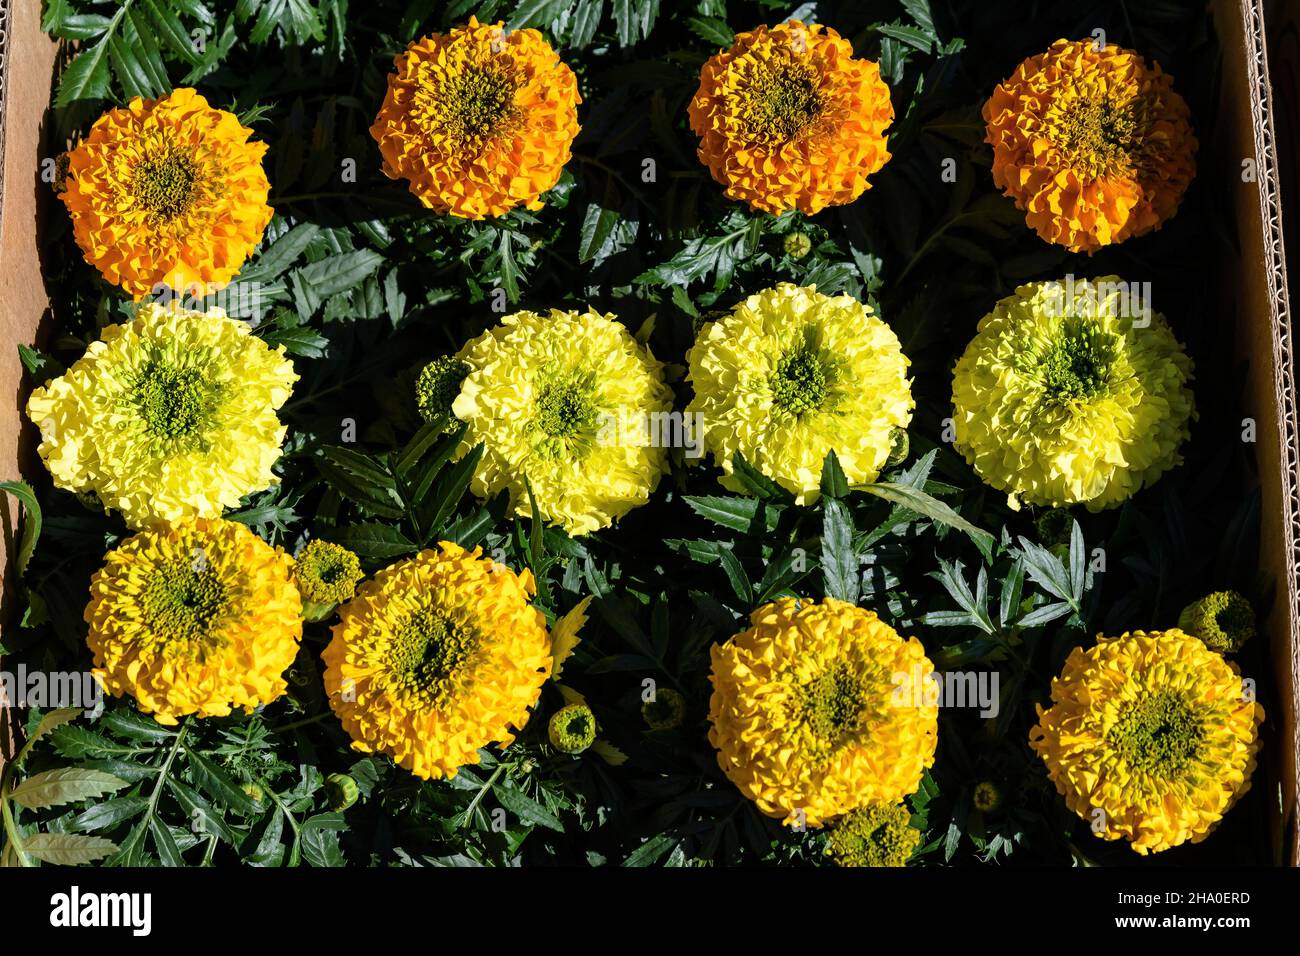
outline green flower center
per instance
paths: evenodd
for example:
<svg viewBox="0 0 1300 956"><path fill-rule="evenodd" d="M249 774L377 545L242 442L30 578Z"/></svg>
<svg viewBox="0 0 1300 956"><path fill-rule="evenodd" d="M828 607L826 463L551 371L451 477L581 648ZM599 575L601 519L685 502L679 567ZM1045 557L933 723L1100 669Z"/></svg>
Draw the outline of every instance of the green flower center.
<svg viewBox="0 0 1300 956"><path fill-rule="evenodd" d="M910 826L910 815L903 805L870 804L854 811L830 828L827 854L833 857L838 865L853 867L902 867L920 843L921 832Z"/></svg>
<svg viewBox="0 0 1300 956"><path fill-rule="evenodd" d="M355 591L356 584L362 576L359 560L355 554L341 546L317 539L309 543L295 560L294 568L296 581L305 599L322 604L338 604L350 598Z"/></svg>
<svg viewBox="0 0 1300 956"><path fill-rule="evenodd" d="M548 734L553 745L564 753L575 754L587 749L595 740L596 731L595 718L589 707L581 703L575 703L566 706L554 714L548 726Z"/></svg>
<svg viewBox="0 0 1300 956"><path fill-rule="evenodd" d="M833 367L823 359L815 344L805 341L787 352L778 362L770 381L774 405L781 411L789 415L798 416L821 409L827 400L834 380Z"/></svg>
<svg viewBox="0 0 1300 956"><path fill-rule="evenodd" d="M1174 780L1181 776L1199 755L1204 739L1204 729L1200 720L1182 695L1169 691L1148 696L1126 709L1107 736L1108 742L1130 767L1162 780Z"/></svg>
<svg viewBox="0 0 1300 956"><path fill-rule="evenodd" d="M845 664L836 664L825 670L803 688L803 717L816 738L834 746L861 728L868 701L861 679Z"/></svg>
<svg viewBox="0 0 1300 956"><path fill-rule="evenodd" d="M186 451L201 447L204 434L210 424L219 399L219 390L210 385L202 371L191 367L177 367L153 358L143 365L131 389L131 396L148 433L179 451Z"/></svg>
<svg viewBox="0 0 1300 956"><path fill-rule="evenodd" d="M540 387L537 394L532 425L540 437L536 450L544 458L557 458L567 454L581 457L584 453L585 440L592 435L597 427L599 418L594 386L591 376L579 372L568 376L551 378Z"/></svg>
<svg viewBox="0 0 1300 956"><path fill-rule="evenodd" d="M469 657L475 643L473 634L432 609L424 608L411 614L395 629L387 654L391 671L407 690L431 702L440 701L451 689L457 672Z"/></svg>
<svg viewBox="0 0 1300 956"><path fill-rule="evenodd" d="M509 73L484 66L471 66L445 80L438 91L440 120L443 132L460 141L481 141L496 133L514 114L515 80Z"/></svg>
<svg viewBox="0 0 1300 956"><path fill-rule="evenodd" d="M783 144L796 139L816 124L822 115L825 105L818 88L817 77L812 69L794 59L778 59L760 67L748 81L748 88L754 92L739 104L737 112L748 128L752 141L772 145Z"/></svg>
<svg viewBox="0 0 1300 956"><path fill-rule="evenodd" d="M190 208L196 196L199 177L198 168L192 157L175 148L168 148L155 155L148 156L138 161L133 170L131 190L136 202L147 211L150 221L155 223L172 220L182 215Z"/></svg>
<svg viewBox="0 0 1300 956"><path fill-rule="evenodd" d="M214 626L228 606L228 592L219 575L211 568L207 557L201 549L196 549L192 559L176 558L161 565L147 581L139 599L144 623L154 638L166 644L187 644L201 648Z"/></svg>
<svg viewBox="0 0 1300 956"><path fill-rule="evenodd" d="M1094 177L1103 175L1129 165L1132 152L1140 145L1140 121L1132 106L1121 107L1102 97L1072 108L1061 118L1061 146L1075 164Z"/></svg>
<svg viewBox="0 0 1300 956"><path fill-rule="evenodd" d="M1069 326L1042 357L1040 368L1044 390L1049 398L1059 403L1090 400L1101 393L1106 386L1114 358L1115 349L1111 337L1092 323L1086 322Z"/></svg>

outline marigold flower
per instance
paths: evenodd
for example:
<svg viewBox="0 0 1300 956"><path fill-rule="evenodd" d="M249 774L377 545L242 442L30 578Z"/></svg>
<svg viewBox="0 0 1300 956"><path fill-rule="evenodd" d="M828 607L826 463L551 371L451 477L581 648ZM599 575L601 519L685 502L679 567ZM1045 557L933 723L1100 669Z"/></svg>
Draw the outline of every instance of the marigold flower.
<svg viewBox="0 0 1300 956"><path fill-rule="evenodd" d="M698 155L730 198L746 202L753 209L779 214L792 209L811 215L828 206L854 202L870 185L868 178L888 162L885 132L894 117L889 91L874 62L853 58L851 45L832 29L794 20L770 28L763 26L736 36L731 49L713 56L702 68L699 87L689 106L690 127L700 139Z"/></svg>
<svg viewBox="0 0 1300 956"><path fill-rule="evenodd" d="M565 706L553 714L548 725L548 736L551 744L558 750L566 754L575 755L584 751L594 743L596 738L596 722L593 712L585 703L575 702Z"/></svg>
<svg viewBox="0 0 1300 956"><path fill-rule="evenodd" d="M1237 667L1180 629L1161 632L1131 632L1116 638L1100 637L1092 649L1074 648L1051 688L1052 707L1038 706L1039 723L1030 731L1029 744L1044 760L1049 775L1068 805L1105 840L1127 839L1138 853L1158 852L1188 841L1203 841L1235 801L1249 789L1259 743L1257 733L1265 713L1244 686Z"/></svg>
<svg viewBox="0 0 1300 956"><path fill-rule="evenodd" d="M1059 507L1080 502L1093 512L1117 505L1183 461L1179 450L1195 414L1191 388L1192 363L1160 313L1133 314L1120 280L1112 276L1099 279L1030 283L1002 300L980 322L977 333L956 365L953 387L955 446L987 484L1007 493L1012 508L1024 503Z"/></svg>
<svg viewBox="0 0 1300 956"><path fill-rule="evenodd" d="M535 586L528 570L520 574L446 541L434 549L384 568L361 586L355 598L340 608L332 639L322 656L326 665L324 680L330 704L358 751L388 753L398 765L425 779L455 776L458 767L479 763L479 749L495 741L506 747L529 719L529 712L551 670L551 644L542 614L528 603Z"/></svg>
<svg viewBox="0 0 1300 956"><path fill-rule="evenodd" d="M832 857L837 865L844 867L903 867L920 844L922 833L910 825L910 814L906 806L899 804L874 803L849 813L830 827L826 854Z"/></svg>
<svg viewBox="0 0 1300 956"><path fill-rule="evenodd" d="M1060 40L1045 53L1028 58L998 87L983 108L988 143L993 146L993 181L1026 212L1026 223L1045 240L1091 254L1106 245L1149 232L1174 215L1195 171L1196 141L1189 122L1189 108L1158 64L1148 65L1139 54L1110 44L1099 50L1094 41Z"/></svg>
<svg viewBox="0 0 1300 956"><path fill-rule="evenodd" d="M570 147L579 129L576 106L581 102L574 75L536 29L504 30L503 24L485 25L471 17L469 25L416 40L395 58L384 103L370 131L384 157L383 171L390 179L407 178L411 193L432 210L470 219L498 216L521 204L533 210L543 207L539 195L554 187L570 157Z"/></svg>
<svg viewBox="0 0 1300 956"><path fill-rule="evenodd" d="M358 556L342 546L314 538L295 556L294 567L295 582L303 598L305 620L315 622L330 616L336 606L352 599L357 585L364 576Z"/></svg>
<svg viewBox="0 0 1300 956"><path fill-rule="evenodd" d="M260 241L274 211L266 204L270 187L262 165L266 144L248 140L252 133L232 113L210 107L205 98L192 89L181 88L158 100L132 99L126 108L111 109L96 121L87 137L69 154L66 188L59 194L72 219L75 239L91 265L137 300L162 286L201 296L231 280Z"/></svg>
<svg viewBox="0 0 1300 956"><path fill-rule="evenodd" d="M248 324L227 317L221 309L200 313L145 303L129 323L108 326L67 373L34 390L27 403L27 416L40 428L42 440L38 450L57 486L76 492L94 491L106 509L119 510L129 526L136 529L153 520L173 520L192 515L215 517L245 496L277 482L271 468L279 457L285 430L275 412L288 398L297 376L281 345L274 350L250 333Z"/></svg>
<svg viewBox="0 0 1300 956"><path fill-rule="evenodd" d="M997 786L993 782L985 780L978 783L974 789L972 796L972 803L975 809L983 813L992 813L1002 806L1002 796Z"/></svg>
<svg viewBox="0 0 1300 956"><path fill-rule="evenodd" d="M679 692L671 688L658 688L653 699L644 701L641 708L641 714L648 727L653 731L668 730L678 727L684 719L686 707L685 699Z"/></svg>
<svg viewBox="0 0 1300 956"><path fill-rule="evenodd" d="M87 643L94 656L94 677L112 695L133 694L141 710L170 725L185 715L226 716L237 706L248 711L279 698L287 688L284 673L296 657L302 626L300 597L291 577L291 562L281 549L268 545L244 525L219 519L196 518L153 528L130 537L105 556L104 565L91 579L91 599L83 614L89 627Z"/></svg>
<svg viewBox="0 0 1300 956"><path fill-rule="evenodd" d="M421 370L416 383L416 399L418 412L426 424L445 419L444 431L448 431L455 420L452 414L452 405L469 370L466 364L453 356L443 356L429 363Z"/></svg>
<svg viewBox="0 0 1300 956"><path fill-rule="evenodd" d="M786 825L818 827L829 820L873 803L895 803L917 789L925 769L933 764L939 709L924 685L933 670L918 639L903 639L873 612L829 598L820 603L808 599L783 598L751 612L751 627L712 649L709 741L718 751L718 764L729 779L766 815L781 819Z"/></svg>
<svg viewBox="0 0 1300 956"><path fill-rule="evenodd" d="M651 433L652 424L671 409L672 394L662 379L662 365L611 315L554 311L547 315L524 311L504 318L501 324L468 343L457 356L471 369L452 407L454 414L468 425L458 456L482 442L486 448L473 480L472 491L484 499L508 489L516 515L530 515L529 486L543 519L577 536L608 526L633 508L646 502L667 469L667 449Z"/></svg>
<svg viewBox="0 0 1300 956"><path fill-rule="evenodd" d="M686 415L701 414L705 429L703 442L723 472L721 484L740 493L746 488L733 474L733 458L738 450L752 466L795 494L800 503L818 500L823 461L833 449L850 484L859 485L874 481L891 456L897 430L907 427L914 405L906 372L908 362L893 331L858 300L846 295L830 297L804 287L783 283L742 300L729 315L703 326L687 356L694 393Z"/></svg>
<svg viewBox="0 0 1300 956"><path fill-rule="evenodd" d="M1255 634L1256 618L1254 609L1247 599L1236 591L1221 591L1212 593L1190 604L1181 612L1178 625L1179 629L1200 639L1210 647L1222 653L1236 653Z"/></svg>

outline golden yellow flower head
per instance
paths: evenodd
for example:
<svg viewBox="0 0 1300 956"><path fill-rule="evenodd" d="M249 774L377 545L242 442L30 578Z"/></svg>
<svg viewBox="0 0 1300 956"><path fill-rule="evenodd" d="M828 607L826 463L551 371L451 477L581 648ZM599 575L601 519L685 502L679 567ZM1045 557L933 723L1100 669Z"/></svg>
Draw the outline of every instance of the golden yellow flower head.
<svg viewBox="0 0 1300 956"><path fill-rule="evenodd" d="M586 703L574 702L563 707L552 715L548 725L548 735L551 745L563 753L573 755L583 752L596 741L596 721L593 713Z"/></svg>
<svg viewBox="0 0 1300 956"><path fill-rule="evenodd" d="M1029 745L1043 758L1049 775L1071 810L1089 823L1093 832L1107 840L1127 839L1137 853L1157 852L1188 841L1202 841L1236 800L1249 789L1259 743L1257 733L1265 714L1244 685L1237 668L1195 638L1176 629L1162 632L1131 632L1116 638L1100 637L1092 649L1074 648L1051 688L1052 707L1038 706L1039 723L1030 731Z"/></svg>
<svg viewBox="0 0 1300 956"><path fill-rule="evenodd" d="M910 826L910 813L903 804L873 803L852 812L830 827L826 853L841 867L903 867L920 844L922 835L920 831Z"/></svg>
<svg viewBox="0 0 1300 956"><path fill-rule="evenodd" d="M142 710L164 724L175 724L179 717L194 714L204 717L229 715L236 706L248 711L279 698L287 688L283 673L295 660L302 629L300 596L291 578L291 560L240 523L218 519L197 518L159 526L130 537L106 555L103 567L91 578L91 599L83 614L89 627L87 642L94 656L94 677L114 696L131 693Z"/></svg>
<svg viewBox="0 0 1300 956"><path fill-rule="evenodd" d="M826 206L854 202L870 185L868 178L888 162L885 132L894 117L889 91L875 62L853 58L852 45L830 28L793 20L737 35L730 50L715 55L702 68L699 87L689 106L690 127L700 139L698 155L730 198L746 202L753 209L778 214L794 209L811 216Z"/></svg>
<svg viewBox="0 0 1300 956"><path fill-rule="evenodd" d="M1092 512L1117 505L1183 461L1179 450L1195 414L1191 382L1193 365L1161 314L1137 304L1136 287L1111 276L1093 280L1029 283L1001 301L980 322L977 333L956 365L953 388L955 445L985 482L1009 495L1009 503L1057 506L1082 503Z"/></svg>
<svg viewBox="0 0 1300 956"><path fill-rule="evenodd" d="M505 746L514 740L511 728L522 729L551 669L551 644L542 614L528 603L535 586L528 570L520 574L447 541L388 567L361 586L355 599L341 608L331 642L323 653L325 686L331 706L358 751L388 753L397 764L423 779L454 776L460 766L479 763L479 749L495 741Z"/></svg>
<svg viewBox="0 0 1300 956"><path fill-rule="evenodd" d="M581 102L574 74L536 29L505 31L502 24L480 24L472 16L468 25L417 40L395 59L384 103L370 131L384 158L383 172L389 177L408 179L410 192L435 211L471 219L498 216L523 203L529 209L541 209L540 195L555 186L570 155L570 147L579 129L576 106Z"/></svg>
<svg viewBox="0 0 1300 956"><path fill-rule="evenodd" d="M656 427L671 408L672 395L662 378L662 365L611 315L553 310L547 315L524 311L504 318L501 324L468 343L458 356L470 369L452 406L455 416L469 425L458 455L483 442L486 448L473 480L474 493L486 499L508 489L516 515L529 515L528 482L543 518L577 536L605 527L649 498L667 467L667 453Z"/></svg>
<svg viewBox="0 0 1300 956"><path fill-rule="evenodd" d="M820 604L809 599L783 598L752 611L750 628L711 650L712 661L709 741L718 751L718 764L729 779L767 815L781 819L788 825L813 827L872 803L895 803L914 791L935 756L938 704L923 690L933 669L919 640L902 638L873 612L829 598Z"/></svg>
<svg viewBox="0 0 1300 956"><path fill-rule="evenodd" d="M349 600L354 596L357 585L364 576L358 556L342 546L314 538L296 555L294 563L294 579L303 599L305 621L320 621L329 615L336 606Z"/></svg>
<svg viewBox="0 0 1300 956"><path fill-rule="evenodd" d="M130 322L105 328L99 340L64 374L32 392L26 412L42 433L39 451L57 486L76 492L95 492L106 509L118 510L133 529L155 520L174 520L191 515L215 517L246 495L266 488L277 480L272 471L286 430L275 415L298 378L281 345L275 351L250 333L247 323L228 318L221 309L200 313L145 303Z"/></svg>
<svg viewBox="0 0 1300 956"><path fill-rule="evenodd" d="M1140 55L1111 44L1099 50L1093 40L1071 41L1057 40L1046 53L1028 58L994 92L983 108L987 141L993 148L993 181L1026 212L1026 222L1044 240L1091 254L1103 246L1151 231L1173 216L1194 173L1197 144L1189 122L1189 108L1157 63L1149 67Z"/></svg>
<svg viewBox="0 0 1300 956"><path fill-rule="evenodd" d="M274 212L266 203L270 186L262 166L266 144L248 140L252 133L232 113L210 107L202 95L183 87L158 100L132 99L126 108L111 109L96 121L87 137L70 153L66 188L60 195L72 219L75 238L86 258L108 280L138 300L162 286L201 296L232 279L259 242Z"/></svg>
<svg viewBox="0 0 1300 956"><path fill-rule="evenodd" d="M1234 591L1222 591L1209 594L1187 606L1180 614L1178 625L1181 630L1198 638L1212 648L1222 653L1236 653L1255 634L1256 618L1253 607L1245 597Z"/></svg>
<svg viewBox="0 0 1300 956"><path fill-rule="evenodd" d="M822 465L828 452L834 450L850 485L873 482L890 457L896 430L906 428L914 405L906 372L909 364L893 331L866 306L848 295L829 297L812 289L783 283L742 300L730 314L703 327L687 356L694 395L686 413L702 415L705 445L723 472L722 485L740 493L746 488L732 475L734 454L739 450L748 462L794 494L801 504L818 499Z"/></svg>

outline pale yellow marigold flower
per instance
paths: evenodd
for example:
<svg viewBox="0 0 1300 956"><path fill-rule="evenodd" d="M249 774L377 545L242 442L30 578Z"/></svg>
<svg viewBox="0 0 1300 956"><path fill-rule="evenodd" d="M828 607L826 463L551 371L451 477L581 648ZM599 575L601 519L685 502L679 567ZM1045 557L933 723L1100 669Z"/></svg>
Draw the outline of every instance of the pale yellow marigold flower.
<svg viewBox="0 0 1300 956"><path fill-rule="evenodd" d="M662 379L662 365L611 315L553 310L547 315L524 311L512 315L465 346L458 357L470 368L451 409L468 426L458 456L482 442L486 450L473 478L472 491L484 499L508 489L515 514L529 516L528 482L543 519L577 536L608 526L633 508L647 502L668 464L660 417L671 410L672 394Z"/></svg>
<svg viewBox="0 0 1300 956"><path fill-rule="evenodd" d="M570 155L570 147L579 129L576 106L581 102L574 73L564 64L539 32L532 29L505 31L502 24L480 24L472 16L468 25L416 40L395 58L384 103L370 131L384 158L383 172L390 178L407 178L410 192L435 211L472 219L501 215L522 203L529 209L541 209L540 195L555 186Z"/></svg>
<svg viewBox="0 0 1300 956"><path fill-rule="evenodd" d="M896 803L917 789L926 768L933 764L937 735L938 705L929 676L934 670L917 638L902 638L873 612L829 598L820 603L808 599L784 598L753 610L750 628L711 648L710 740L723 773L764 813L789 825L814 827L872 803Z"/></svg>
<svg viewBox="0 0 1300 956"><path fill-rule="evenodd" d="M873 803L856 810L837 821L829 830L826 854L840 867L903 867L920 844L922 833L910 825L910 813L904 804Z"/></svg>
<svg viewBox="0 0 1300 956"><path fill-rule="evenodd" d="M262 166L267 144L248 140L253 133L231 113L210 107L202 95L183 87L158 100L132 99L126 108L111 109L95 122L88 136L69 154L67 185L60 195L72 219L75 238L89 263L138 301L160 284L200 297L232 279L259 242L274 212L266 203L270 186Z"/></svg>
<svg viewBox="0 0 1300 956"><path fill-rule="evenodd" d="M730 197L747 203L753 209L779 214L792 209L811 215L828 206L852 202L871 186L867 179L888 162L885 131L895 118L888 89L875 62L853 58L851 44L830 28L795 20L738 34L731 48L712 57L702 68L699 87L689 106L690 127L700 139L698 156Z"/></svg>
<svg viewBox="0 0 1300 956"><path fill-rule="evenodd" d="M893 331L866 306L848 295L832 297L784 282L741 301L728 316L703 326L687 356L694 394L686 413L702 415L705 445L723 472L722 485L740 493L746 489L733 475L733 457L738 450L753 467L795 494L800 503L817 501L824 458L833 449L851 486L874 482L889 459L896 431L907 427L914 405L906 372L908 362Z"/></svg>
<svg viewBox="0 0 1300 956"><path fill-rule="evenodd" d="M283 672L295 661L302 629L300 597L291 577L292 561L281 549L270 546L241 523L199 517L147 530L128 538L105 556L104 566L91 578L91 598L84 615L88 628L87 643L94 657L94 677L114 696L131 693L142 710L169 726L185 715L226 716L236 707L249 711L278 698L287 690Z"/></svg>
<svg viewBox="0 0 1300 956"><path fill-rule="evenodd" d="M1117 638L1100 637L1092 649L1074 648L1051 688L1052 707L1038 706L1039 721L1029 734L1029 745L1044 759L1049 775L1071 810L1088 822L1094 833L1107 840L1126 839L1140 855L1205 839L1237 799L1249 789L1259 747L1258 730L1265 713L1244 684L1237 667L1195 638L1176 629L1162 632L1133 632Z"/></svg>
<svg viewBox="0 0 1300 956"><path fill-rule="evenodd" d="M330 704L358 751L388 753L398 765L424 779L454 776L460 766L479 763L479 749L495 742L506 747L525 724L551 669L551 643L542 614L528 603L535 587L530 572L519 573L446 541L440 547L390 565L361 586L354 600L341 607L331 642L322 655L326 666L324 681Z"/></svg>
<svg viewBox="0 0 1300 956"><path fill-rule="evenodd" d="M953 387L955 446L987 484L1007 493L1012 508L1024 503L1059 507L1082 502L1092 512L1116 506L1183 461L1179 448L1189 435L1189 421L1195 417L1191 362L1161 314L1136 308L1133 287L1110 275L1099 279L1030 283L1002 300L980 321L977 333L956 365Z"/></svg>
<svg viewBox="0 0 1300 956"><path fill-rule="evenodd" d="M1093 40L1071 41L1060 39L1045 53L1028 58L998 87L983 108L988 143L993 146L993 181L1026 212L1026 223L1045 240L1091 254L1106 245L1149 232L1174 215L1195 171L1196 140L1189 123L1189 108L1157 63L1149 67L1139 54L1110 44L1099 50Z"/></svg>
<svg viewBox="0 0 1300 956"><path fill-rule="evenodd" d="M32 392L26 412L42 433L39 451L58 488L97 494L105 508L120 511L129 526L136 529L154 520L174 520L188 516L215 517L246 495L266 488L277 480L272 471L286 430L275 413L289 397L296 375L281 346L274 350L250 333L247 323L228 318L221 309L200 313L146 303L131 322L109 326L66 373Z"/></svg>

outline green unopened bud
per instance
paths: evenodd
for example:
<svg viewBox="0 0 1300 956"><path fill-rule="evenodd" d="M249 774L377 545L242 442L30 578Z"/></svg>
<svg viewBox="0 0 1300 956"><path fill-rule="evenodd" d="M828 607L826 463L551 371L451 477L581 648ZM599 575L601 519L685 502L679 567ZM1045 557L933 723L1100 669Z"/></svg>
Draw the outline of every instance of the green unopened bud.
<svg viewBox="0 0 1300 956"><path fill-rule="evenodd" d="M674 729L682 723L685 712L685 700L679 692L670 688L657 689L653 699L643 702L641 709L642 716L649 728L656 731Z"/></svg>
<svg viewBox="0 0 1300 956"><path fill-rule="evenodd" d="M573 703L562 708L551 717L548 727L549 741L557 749L566 754L577 754L587 749L595 741L596 731L596 723L593 712L585 703Z"/></svg>
<svg viewBox="0 0 1300 956"><path fill-rule="evenodd" d="M972 801L975 808L984 813L992 813L1001 806L1002 800L1001 794L995 784L986 780L977 784L973 793Z"/></svg>
<svg viewBox="0 0 1300 956"><path fill-rule="evenodd" d="M800 259L804 257L811 251L812 245L811 241L804 233L792 232L785 236L783 244L785 253L795 259Z"/></svg>
<svg viewBox="0 0 1300 956"><path fill-rule="evenodd" d="M416 383L416 402L419 413L425 422L444 421L444 431L448 431L455 420L451 408L469 371L469 367L465 363L453 356L443 356L431 362L422 369Z"/></svg>
<svg viewBox="0 0 1300 956"><path fill-rule="evenodd" d="M332 614L336 606L350 600L354 596L357 584L364 577L358 556L342 546L317 539L310 542L295 558L294 579L302 599L304 620L310 622L323 620Z"/></svg>
<svg viewBox="0 0 1300 956"><path fill-rule="evenodd" d="M907 459L910 449L910 442L908 432L902 428L895 428L892 433L892 445L885 466L890 467L900 464Z"/></svg>
<svg viewBox="0 0 1300 956"><path fill-rule="evenodd" d="M1068 509L1060 508L1055 508L1044 512L1038 516L1035 523L1040 543L1047 548L1068 544L1071 538L1074 520Z"/></svg>
<svg viewBox="0 0 1300 956"><path fill-rule="evenodd" d="M264 790L256 783L250 782L243 785L242 789L246 796L255 801L260 803L263 799L264 795Z"/></svg>
<svg viewBox="0 0 1300 956"><path fill-rule="evenodd" d="M347 809L356 803L359 795L358 785L354 779L346 774L335 773L328 776L325 783L327 795L329 799L329 808L333 811L341 811Z"/></svg>
<svg viewBox="0 0 1300 956"><path fill-rule="evenodd" d="M1254 635L1256 624L1255 612L1247 599L1235 591L1221 591L1209 594L1186 607L1180 615L1178 625L1179 629L1202 640L1206 645L1223 653L1235 653Z"/></svg>
<svg viewBox="0 0 1300 956"><path fill-rule="evenodd" d="M850 813L831 826L826 854L833 858L837 865L845 867L903 867L921 842L921 832L910 826L910 813L904 805L882 804L867 805Z"/></svg>

